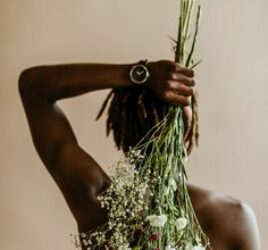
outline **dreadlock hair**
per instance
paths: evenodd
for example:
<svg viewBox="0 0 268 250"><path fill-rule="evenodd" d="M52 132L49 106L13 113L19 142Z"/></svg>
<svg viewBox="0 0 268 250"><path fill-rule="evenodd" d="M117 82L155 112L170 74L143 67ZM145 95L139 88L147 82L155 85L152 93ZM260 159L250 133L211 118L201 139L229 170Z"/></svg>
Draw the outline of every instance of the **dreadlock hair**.
<svg viewBox="0 0 268 250"><path fill-rule="evenodd" d="M142 86L136 86L138 87L126 88L116 88L112 89L104 101L96 119L97 121L102 116L109 102L110 104L108 111L108 116L106 122L106 131L107 137L112 130L114 140L118 149L122 149L124 153L125 153L139 143L141 139L167 115L170 105L154 95L150 89ZM186 147L188 155L190 154L194 145L198 145L199 132L198 131L197 92L192 96L191 105L193 115L191 121L188 122L184 114L184 123L186 126L184 137Z"/></svg>

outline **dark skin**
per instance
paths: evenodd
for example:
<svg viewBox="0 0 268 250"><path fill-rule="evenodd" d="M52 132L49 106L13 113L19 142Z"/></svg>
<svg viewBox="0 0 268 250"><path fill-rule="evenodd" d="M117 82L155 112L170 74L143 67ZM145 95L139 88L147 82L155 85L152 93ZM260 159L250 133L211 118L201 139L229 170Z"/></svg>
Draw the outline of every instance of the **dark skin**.
<svg viewBox="0 0 268 250"><path fill-rule="evenodd" d="M56 102L62 99L76 96L96 90L114 88L134 87L129 80L128 72L133 64L118 65L106 64L69 64L67 65L57 65L33 67L22 72L19 81L19 90L30 128L34 145L42 161L62 192L71 211L76 220L79 232L87 231L107 221L107 211L101 208L96 197L110 185L111 181L108 175L88 153L80 147L69 121ZM203 229L210 239L212 249L221 250L256 250L260 249L258 228L254 213L249 206L231 198L221 196L195 186L188 184L188 189L198 218ZM165 60L150 62L148 66L151 74L151 79L148 86L155 95L169 103L183 107L186 119L191 119L190 99L195 90L194 73L193 71L183 67L172 61Z"/></svg>

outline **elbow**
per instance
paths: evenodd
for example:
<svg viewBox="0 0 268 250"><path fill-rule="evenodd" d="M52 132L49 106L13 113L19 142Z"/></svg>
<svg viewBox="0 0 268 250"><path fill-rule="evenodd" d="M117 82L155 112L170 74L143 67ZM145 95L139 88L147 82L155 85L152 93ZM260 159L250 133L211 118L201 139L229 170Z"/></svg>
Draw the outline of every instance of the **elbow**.
<svg viewBox="0 0 268 250"><path fill-rule="evenodd" d="M40 84L42 77L43 68L45 68L42 66L37 66L39 67L34 67L23 70L19 77L18 82L18 88L20 96L24 99L26 98L30 98L36 96L37 93L40 92Z"/></svg>

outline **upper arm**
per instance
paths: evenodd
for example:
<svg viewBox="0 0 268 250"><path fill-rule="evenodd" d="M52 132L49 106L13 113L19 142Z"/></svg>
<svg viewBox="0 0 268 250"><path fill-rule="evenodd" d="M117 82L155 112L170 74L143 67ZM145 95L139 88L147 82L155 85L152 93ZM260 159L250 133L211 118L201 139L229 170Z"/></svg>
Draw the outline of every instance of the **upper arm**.
<svg viewBox="0 0 268 250"><path fill-rule="evenodd" d="M56 102L51 100L40 92L40 90L44 89L45 82L40 79L38 66L37 69L33 68L25 71L22 74L19 81L19 90L29 125L34 145L42 161L52 175L60 173L65 169L69 168L72 166L78 170L80 166L95 166L96 162L81 148L79 146L77 139L67 118Z"/></svg>
<svg viewBox="0 0 268 250"><path fill-rule="evenodd" d="M68 120L56 102L49 100L35 91L35 82L40 80L30 71L20 77L19 90L31 132L32 138L36 149L42 161L61 189L67 201L69 206L76 217L82 216L82 210L98 208L98 204L90 204L88 195L92 192L99 190L109 182L109 178L92 157L79 146L75 135Z"/></svg>
<svg viewBox="0 0 268 250"><path fill-rule="evenodd" d="M25 71L21 74L19 81L19 90L21 98L27 118L31 133L34 145L41 159L50 172L54 173L57 169L56 161L58 152L65 143L77 144L77 140L73 131L66 117L56 102L50 100L37 90L43 88L39 87L46 84L40 79L40 74L38 69L33 68Z"/></svg>

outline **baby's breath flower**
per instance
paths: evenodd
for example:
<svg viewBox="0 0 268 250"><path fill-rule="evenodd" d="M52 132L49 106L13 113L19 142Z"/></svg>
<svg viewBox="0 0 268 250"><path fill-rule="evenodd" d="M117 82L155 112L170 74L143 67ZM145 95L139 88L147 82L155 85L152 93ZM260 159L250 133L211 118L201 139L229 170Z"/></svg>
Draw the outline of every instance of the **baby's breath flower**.
<svg viewBox="0 0 268 250"><path fill-rule="evenodd" d="M119 246L118 250L131 250L131 247L130 249L129 244L125 243L127 244L125 244L121 246Z"/></svg>

